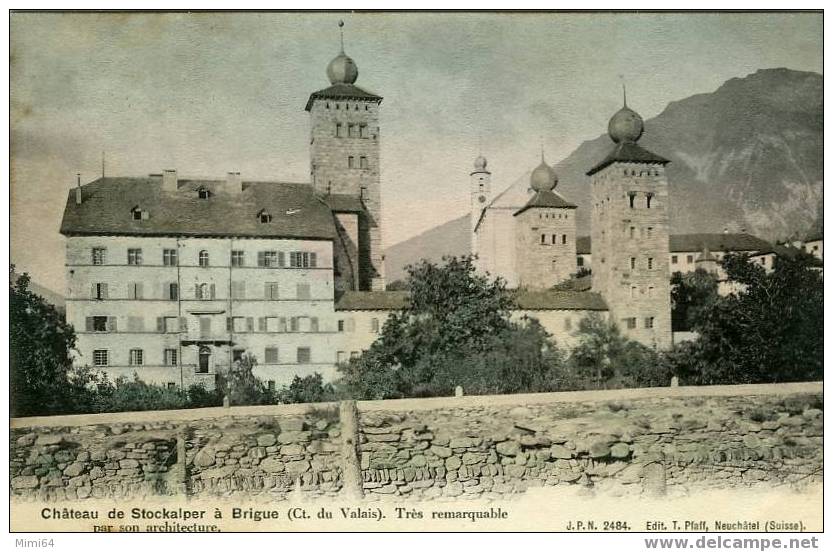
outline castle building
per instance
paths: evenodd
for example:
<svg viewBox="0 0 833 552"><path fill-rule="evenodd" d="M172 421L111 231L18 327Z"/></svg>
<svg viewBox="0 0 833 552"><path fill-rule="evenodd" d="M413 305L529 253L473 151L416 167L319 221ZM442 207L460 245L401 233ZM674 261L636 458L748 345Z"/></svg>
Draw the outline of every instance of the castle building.
<svg viewBox="0 0 833 552"><path fill-rule="evenodd" d="M357 311L339 312L337 300L346 300L385 288L382 265L379 134L379 109L382 98L356 86L358 67L343 51L326 67L331 86L311 94L305 108L310 114L311 183L247 181L232 171L224 179L200 180L181 178L175 169L141 178L103 177L69 192L60 231L66 238L67 319L77 330L77 363L98 367L113 379L120 376L176 386L202 383L211 387L215 377L248 352L258 359L254 373L273 387L289 383L294 376L321 373L328 381L336 376L336 363L362 350L355 341ZM359 334L371 336L380 329L378 318L363 317Z"/></svg>
<svg viewBox="0 0 833 552"><path fill-rule="evenodd" d="M556 173L546 162L542 154L541 162L532 172L528 182L519 181L490 201L491 180L489 175L486 193L482 191L482 175L487 161L481 156L476 160L471 189L472 250L477 256L476 262L479 270L504 279L511 288L546 289L569 279L576 274L576 228L574 212L576 207L555 191L558 181Z"/></svg>
<svg viewBox="0 0 833 552"><path fill-rule="evenodd" d="M591 230L594 265L592 273L592 288L603 296L609 308L610 315L626 336L647 345L664 350L672 345L669 269L669 198L665 167L667 160L641 147L637 143L644 130L642 118L625 104L609 121L608 133L615 146L609 155L586 173L591 179Z"/></svg>

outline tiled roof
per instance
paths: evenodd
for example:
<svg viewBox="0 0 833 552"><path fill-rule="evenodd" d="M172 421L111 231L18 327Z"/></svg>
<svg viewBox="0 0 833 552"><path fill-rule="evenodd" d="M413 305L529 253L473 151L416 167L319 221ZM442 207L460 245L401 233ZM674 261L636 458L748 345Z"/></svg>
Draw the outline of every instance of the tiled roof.
<svg viewBox="0 0 833 552"><path fill-rule="evenodd" d="M313 101L317 99L334 99L341 100L352 99L370 101L381 102L383 98L352 84L340 83L315 92L311 94L305 108L306 112L311 109Z"/></svg>
<svg viewBox="0 0 833 552"><path fill-rule="evenodd" d="M335 306L335 310L340 311L389 310L398 310L407 306L408 302L408 291L346 291L340 296L336 298Z"/></svg>
<svg viewBox="0 0 833 552"><path fill-rule="evenodd" d="M634 162L666 165L670 161L651 152L634 143L629 143L623 142L616 145L612 152L602 161L586 173L589 177L615 162Z"/></svg>
<svg viewBox="0 0 833 552"><path fill-rule="evenodd" d="M519 310L583 310L606 311L608 308L602 296L598 293L587 291L549 290L517 290L514 297Z"/></svg>
<svg viewBox="0 0 833 552"><path fill-rule="evenodd" d="M82 203L78 206L75 201L76 189L69 191L60 231L63 235L171 235L194 236L232 236L313 239L335 239L335 225L330 208L314 194L310 184L270 182L244 182L240 195L228 195L222 191L223 180L194 180L180 179L177 192L162 192L161 177L130 178L126 177L108 177L99 179L82 187ZM131 211L135 206L148 212L149 218L145 220L133 220ZM257 216L264 208L272 217L271 222L261 223ZM209 199L200 199L197 192L201 187L212 193Z"/></svg>
<svg viewBox="0 0 833 552"><path fill-rule="evenodd" d="M346 194L332 194L321 197L321 199L328 205L333 212L350 213L359 213L365 211L365 207L360 198Z"/></svg>
<svg viewBox="0 0 833 552"><path fill-rule="evenodd" d="M559 208L576 209L577 206L568 202L561 196L549 190L536 192L523 208L517 211L514 215L516 216L532 208Z"/></svg>
<svg viewBox="0 0 833 552"><path fill-rule="evenodd" d="M687 234L671 235L669 241L670 252L701 252L705 247L711 251L725 252L730 251L758 251L772 246L763 239L747 234L739 233L700 233L698 234ZM591 254L591 238L587 236L579 236L576 241L577 254Z"/></svg>
<svg viewBox="0 0 833 552"><path fill-rule="evenodd" d="M515 301L519 310L607 310L607 306L601 296L597 293L585 291L567 291L545 290L537 291L517 290L512 292ZM335 309L339 311L398 310L408 306L408 291L348 291L336 298Z"/></svg>

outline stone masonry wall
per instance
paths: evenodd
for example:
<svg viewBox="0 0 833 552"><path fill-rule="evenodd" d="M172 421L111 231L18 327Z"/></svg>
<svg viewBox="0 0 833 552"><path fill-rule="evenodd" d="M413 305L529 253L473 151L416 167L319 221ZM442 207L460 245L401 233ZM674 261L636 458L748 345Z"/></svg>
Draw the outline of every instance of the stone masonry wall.
<svg viewBox="0 0 833 552"><path fill-rule="evenodd" d="M10 451L10 493L15 499L52 501L168 495L250 498L271 501L296 497L337 497L361 491L367 499L507 498L533 487L562 487L615 496L650 494L683 495L701 489L760 485L799 488L822 481L822 384L789 384L785 385L658 389L366 402L358 403L359 414L349 425L358 428L358 438L343 435L337 404L296 405L62 417L12 420ZM345 480L345 466L358 475L358 481Z"/></svg>

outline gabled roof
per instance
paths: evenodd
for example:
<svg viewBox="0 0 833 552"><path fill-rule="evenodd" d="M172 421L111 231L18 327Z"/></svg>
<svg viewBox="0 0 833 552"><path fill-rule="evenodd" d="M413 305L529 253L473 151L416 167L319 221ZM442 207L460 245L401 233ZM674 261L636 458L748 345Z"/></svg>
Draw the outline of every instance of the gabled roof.
<svg viewBox="0 0 833 552"><path fill-rule="evenodd" d="M559 290L516 290L514 298L519 310L582 310L605 311L609 309L599 293L587 291Z"/></svg>
<svg viewBox="0 0 833 552"><path fill-rule="evenodd" d="M223 191L224 180L179 179L177 192L163 192L160 177L108 177L99 179L82 187L82 203L78 206L75 201L76 190L69 191L60 231L63 235L171 235L194 236L234 236L331 240L336 237L334 220L330 208L314 194L310 184L274 182L243 182L241 193L232 195ZM129 209L138 204L150 214L147 220L134 220ZM272 216L272 222L262 224L256 215L265 208ZM199 188L210 190L211 198L201 200L196 192Z"/></svg>
<svg viewBox="0 0 833 552"><path fill-rule="evenodd" d="M770 243L760 238L744 233L698 233L696 234L687 234L671 235L669 239L669 250L673 253L693 252L699 254L704 248L718 252L737 251L741 252L758 251L771 247ZM591 238L587 236L581 236L576 239L576 254L590 254L592 249Z"/></svg>
<svg viewBox="0 0 833 552"><path fill-rule="evenodd" d="M344 194L331 194L320 197L330 208L333 212L346 213L360 213L366 210L364 205L360 198L352 195Z"/></svg>
<svg viewBox="0 0 833 552"><path fill-rule="evenodd" d="M514 216L517 216L529 209L536 208L557 208L576 209L577 206L568 202L558 194L552 191L545 190L536 192L523 208L514 213Z"/></svg>
<svg viewBox="0 0 833 552"><path fill-rule="evenodd" d="M371 101L378 103L382 102L382 97L367 91L353 84L339 83L326 88L312 93L309 98L305 108L309 112L315 99L349 100L348 99Z"/></svg>
<svg viewBox="0 0 833 552"><path fill-rule="evenodd" d="M615 146L613 150L607 157L594 167L587 172L588 177L600 171L606 167L616 162L633 162L665 165L670 161L651 152L632 142L621 142Z"/></svg>

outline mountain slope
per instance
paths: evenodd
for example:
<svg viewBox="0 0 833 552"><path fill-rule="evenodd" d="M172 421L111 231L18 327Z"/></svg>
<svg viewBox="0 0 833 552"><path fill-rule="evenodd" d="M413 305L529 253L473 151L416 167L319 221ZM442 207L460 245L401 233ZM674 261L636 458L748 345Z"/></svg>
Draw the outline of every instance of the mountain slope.
<svg viewBox="0 0 833 552"><path fill-rule="evenodd" d="M639 144L671 161L667 168L671 198L671 232L675 234L701 232L738 231L742 229L766 239L802 236L821 221L823 165L823 80L820 74L782 69L760 70L743 78L730 79L714 92L696 95L671 103L657 116L646 121L646 131ZM468 218L463 216L387 249L388 282L403 277L402 267L422 257L437 260L444 254L468 253ZM558 190L567 199L579 205L577 212L578 235L588 235L590 223L590 197L589 180L585 173L608 154L614 144L604 134L583 144L555 167L560 179Z"/></svg>

